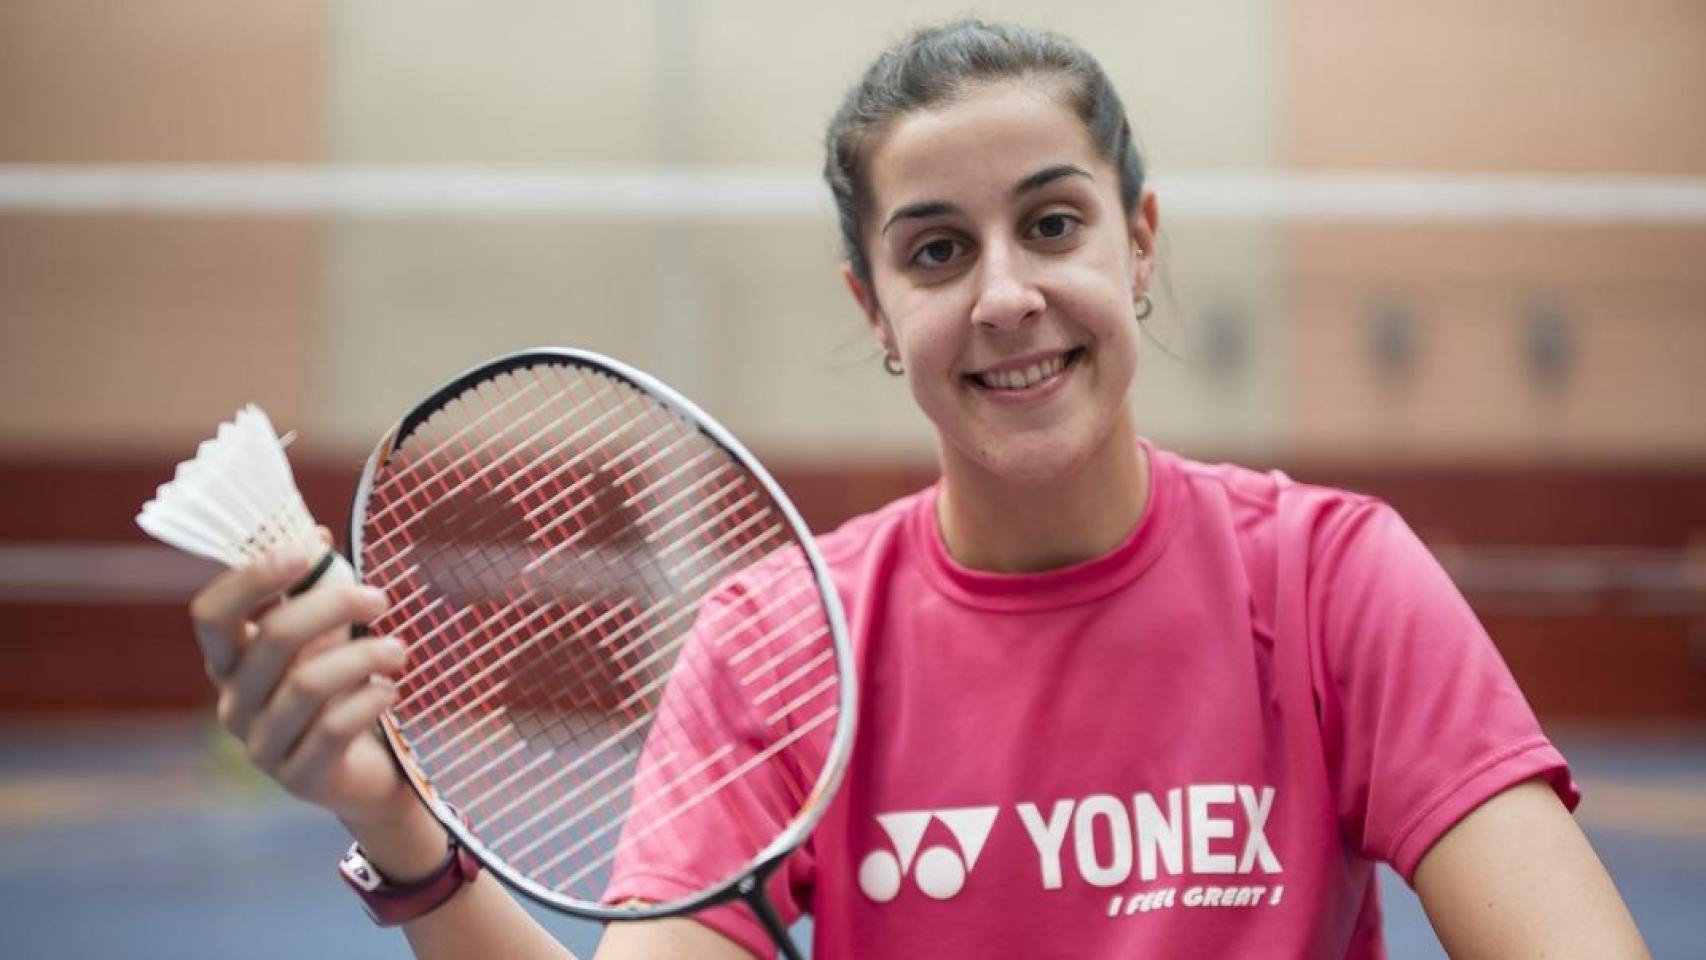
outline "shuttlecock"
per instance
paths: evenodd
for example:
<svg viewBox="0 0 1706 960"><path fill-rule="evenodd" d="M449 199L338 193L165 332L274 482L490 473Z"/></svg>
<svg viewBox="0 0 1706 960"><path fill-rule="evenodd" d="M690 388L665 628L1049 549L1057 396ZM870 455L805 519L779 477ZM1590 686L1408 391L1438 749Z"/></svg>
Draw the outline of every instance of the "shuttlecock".
<svg viewBox="0 0 1706 960"><path fill-rule="evenodd" d="M173 480L162 486L136 517L140 527L153 537L182 550L235 568L273 548L293 549L314 557L328 552L296 486L282 443L265 413L252 404L238 411L233 421L220 424L216 436L200 444L194 457L179 464Z"/></svg>

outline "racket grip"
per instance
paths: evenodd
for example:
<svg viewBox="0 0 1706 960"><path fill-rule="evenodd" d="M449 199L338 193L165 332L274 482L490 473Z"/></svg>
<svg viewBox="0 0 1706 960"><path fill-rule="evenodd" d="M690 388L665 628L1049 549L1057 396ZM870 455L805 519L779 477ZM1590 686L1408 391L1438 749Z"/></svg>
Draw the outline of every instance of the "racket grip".
<svg viewBox="0 0 1706 960"><path fill-rule="evenodd" d="M327 548L325 553L312 567L307 575L286 591L286 596L292 598L302 595L322 584L354 584L358 582L355 572L347 560L336 549ZM351 639L360 639L373 635L369 625L362 623L352 623L349 632Z"/></svg>

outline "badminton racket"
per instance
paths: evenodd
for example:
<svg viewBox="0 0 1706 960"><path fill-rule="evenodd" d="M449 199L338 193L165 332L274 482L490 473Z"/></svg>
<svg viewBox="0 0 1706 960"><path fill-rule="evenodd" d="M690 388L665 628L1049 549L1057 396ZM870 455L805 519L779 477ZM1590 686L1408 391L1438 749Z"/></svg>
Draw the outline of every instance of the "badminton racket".
<svg viewBox="0 0 1706 960"><path fill-rule="evenodd" d="M349 544L357 578L386 592L392 605L369 629L404 641L410 662L380 727L410 783L439 822L508 886L549 907L597 920L659 919L743 899L786 957L799 957L766 890L767 880L810 833L839 784L851 748L855 695L850 650L836 592L804 524L775 481L732 436L696 406L652 377L608 358L572 350L535 350L502 357L465 372L426 398L386 433L368 461L352 505Z"/></svg>

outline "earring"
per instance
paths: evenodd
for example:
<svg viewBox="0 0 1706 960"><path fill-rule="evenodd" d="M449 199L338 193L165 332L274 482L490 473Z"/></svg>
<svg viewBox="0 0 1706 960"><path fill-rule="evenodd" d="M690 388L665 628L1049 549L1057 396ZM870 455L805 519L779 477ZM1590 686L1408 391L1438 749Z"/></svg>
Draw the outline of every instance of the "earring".
<svg viewBox="0 0 1706 960"><path fill-rule="evenodd" d="M1148 294L1145 292L1135 304L1135 317L1139 322L1149 317L1153 311L1153 304Z"/></svg>
<svg viewBox="0 0 1706 960"><path fill-rule="evenodd" d="M904 375L904 370L897 356L891 353L885 353L882 363L883 368L889 375L898 377Z"/></svg>

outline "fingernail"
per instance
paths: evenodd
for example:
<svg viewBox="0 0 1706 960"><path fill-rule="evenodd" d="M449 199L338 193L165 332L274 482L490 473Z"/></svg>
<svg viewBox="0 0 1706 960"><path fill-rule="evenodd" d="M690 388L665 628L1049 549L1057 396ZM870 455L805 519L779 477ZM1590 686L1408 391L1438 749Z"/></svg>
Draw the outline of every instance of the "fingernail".
<svg viewBox="0 0 1706 960"><path fill-rule="evenodd" d="M387 597L384 591L377 587L363 585L360 589L365 600L377 604L385 604L387 601Z"/></svg>
<svg viewBox="0 0 1706 960"><path fill-rule="evenodd" d="M381 641L387 658L397 663L403 662L407 654L406 648L402 642L394 637L386 637Z"/></svg>

